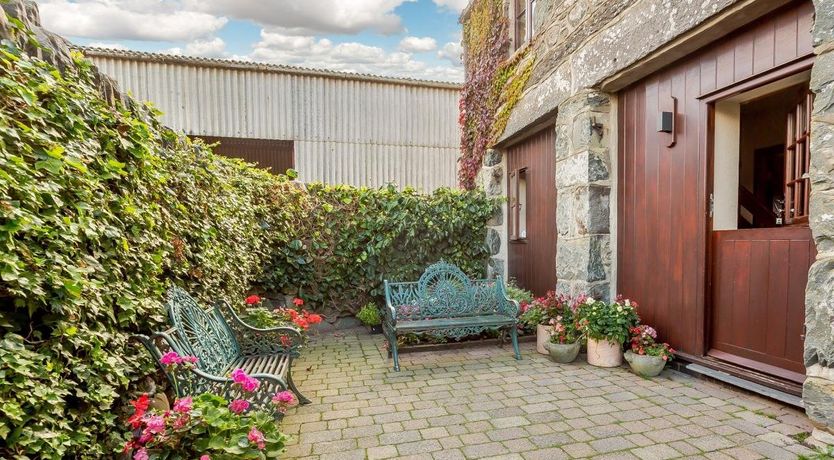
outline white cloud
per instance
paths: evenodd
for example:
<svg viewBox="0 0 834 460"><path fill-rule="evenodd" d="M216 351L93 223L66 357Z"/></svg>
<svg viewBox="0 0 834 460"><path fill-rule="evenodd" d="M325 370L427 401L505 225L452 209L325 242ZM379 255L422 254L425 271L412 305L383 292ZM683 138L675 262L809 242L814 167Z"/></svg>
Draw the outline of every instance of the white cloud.
<svg viewBox="0 0 834 460"><path fill-rule="evenodd" d="M204 57L217 58L223 57L226 55L225 48L225 43L220 37L216 37L210 40L196 40L187 44L185 48L185 54Z"/></svg>
<svg viewBox="0 0 834 460"><path fill-rule="evenodd" d="M406 52L427 52L435 50L437 47L437 43L435 39L430 37L419 37L409 36L402 39L399 45L399 50Z"/></svg>
<svg viewBox="0 0 834 460"><path fill-rule="evenodd" d="M435 4L442 8L446 8L459 13L468 5L470 0L434 0Z"/></svg>
<svg viewBox="0 0 834 460"><path fill-rule="evenodd" d="M311 35L317 33L329 33L354 34L368 29L387 34L397 33L403 29L400 17L393 12L401 4L415 0L233 0L183 0L184 4L196 11L201 11L218 15L253 21L272 29L281 28L284 32L299 35Z"/></svg>
<svg viewBox="0 0 834 460"><path fill-rule="evenodd" d="M85 46L101 48L120 50L128 50L128 48L122 44L118 43L102 42L91 42Z"/></svg>
<svg viewBox="0 0 834 460"><path fill-rule="evenodd" d="M462 63L461 59L463 51L463 49L460 43L452 42L448 42L437 52L437 56L442 59L446 59L455 65L461 65Z"/></svg>
<svg viewBox="0 0 834 460"><path fill-rule="evenodd" d="M288 35L281 31L270 31L262 30L261 40L254 45L253 52L248 56L250 60L340 71L451 81L463 81L463 69L446 66L434 66L422 61L415 60L412 54L400 51L388 52L381 48L354 42L334 43L330 40L306 36Z"/></svg>
<svg viewBox="0 0 834 460"><path fill-rule="evenodd" d="M43 24L52 31L66 35L91 38L172 41L186 41L212 35L226 24L227 18L201 12L182 9L178 1L148 0L79 0L73 3L66 0L42 0L39 4Z"/></svg>

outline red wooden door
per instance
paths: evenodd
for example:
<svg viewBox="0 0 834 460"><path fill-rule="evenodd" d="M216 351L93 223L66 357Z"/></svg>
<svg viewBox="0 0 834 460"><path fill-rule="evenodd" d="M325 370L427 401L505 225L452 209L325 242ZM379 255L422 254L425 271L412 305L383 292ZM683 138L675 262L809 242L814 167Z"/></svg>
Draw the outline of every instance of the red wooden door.
<svg viewBox="0 0 834 460"><path fill-rule="evenodd" d="M508 262L509 276L515 279L519 286L532 291L537 295L544 295L547 291L556 289L556 244L557 236L555 170L555 145L554 128L551 126L509 148L507 152L508 178L508 197L510 197L507 220L510 239L508 247Z"/></svg>
<svg viewBox="0 0 834 460"><path fill-rule="evenodd" d="M712 237L712 293L711 348L707 354L733 363L798 382L804 381L803 349L804 297L809 268L816 255L810 229L806 227L776 227L772 228L714 231Z"/></svg>

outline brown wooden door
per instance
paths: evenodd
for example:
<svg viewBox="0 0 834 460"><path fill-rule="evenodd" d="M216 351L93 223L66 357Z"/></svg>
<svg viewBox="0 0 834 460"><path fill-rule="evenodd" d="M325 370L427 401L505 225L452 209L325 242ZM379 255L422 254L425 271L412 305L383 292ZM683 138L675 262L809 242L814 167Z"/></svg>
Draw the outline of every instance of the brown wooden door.
<svg viewBox="0 0 834 460"><path fill-rule="evenodd" d="M808 92L786 118L787 132L783 164L773 169L781 174L784 185L784 211L777 216L779 221L792 226L714 231L712 235L712 311L709 355L723 360L798 382L804 381L805 372L803 356L805 289L809 270L817 254L808 223L810 184L807 173L810 163L810 117L813 95Z"/></svg>
<svg viewBox="0 0 834 460"><path fill-rule="evenodd" d="M770 228L715 231L712 236L712 306L710 355L745 367L799 382L804 380L803 350L804 298L809 268L816 255L810 229L806 227L778 227Z"/></svg>
<svg viewBox="0 0 834 460"><path fill-rule="evenodd" d="M555 146L554 130L551 126L509 148L507 154L508 176L508 195L509 199L507 220L510 239L508 247L508 260L509 276L515 279L519 286L532 291L537 295L543 295L548 291L556 288L556 242L557 236L555 170Z"/></svg>

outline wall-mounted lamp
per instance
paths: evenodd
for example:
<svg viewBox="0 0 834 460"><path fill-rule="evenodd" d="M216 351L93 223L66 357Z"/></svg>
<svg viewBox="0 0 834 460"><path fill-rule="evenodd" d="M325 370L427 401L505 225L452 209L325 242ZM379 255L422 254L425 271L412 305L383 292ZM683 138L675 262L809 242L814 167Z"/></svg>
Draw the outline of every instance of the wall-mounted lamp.
<svg viewBox="0 0 834 460"><path fill-rule="evenodd" d="M672 112L662 111L658 119L658 132L667 133L672 135L671 142L666 146L672 148L676 143L676 128L677 106L677 98L672 96Z"/></svg>

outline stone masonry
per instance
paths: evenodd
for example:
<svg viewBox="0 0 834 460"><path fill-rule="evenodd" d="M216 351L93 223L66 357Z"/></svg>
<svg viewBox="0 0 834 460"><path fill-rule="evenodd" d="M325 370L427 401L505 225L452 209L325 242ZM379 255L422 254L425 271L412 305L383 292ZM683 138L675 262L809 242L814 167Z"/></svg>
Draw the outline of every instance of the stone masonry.
<svg viewBox="0 0 834 460"><path fill-rule="evenodd" d="M807 376L803 390L803 399L808 415L817 426L813 436L820 441L834 445L834 2L827 0L815 0L816 15L814 29L814 42L817 59L812 71L811 89L816 96L812 118L811 161L811 216L810 223L818 252L817 259L811 268L806 293L806 332L804 356Z"/></svg>
<svg viewBox="0 0 834 460"><path fill-rule="evenodd" d="M610 215L609 208L610 186L609 135L607 131L609 119L609 100L604 94L593 91L583 91L560 105L556 122L556 174L558 234L557 243L557 291L574 296L585 293L595 298L609 299L611 266L610 247Z"/></svg>
<svg viewBox="0 0 834 460"><path fill-rule="evenodd" d="M507 229L504 217L508 209L505 202L496 213L487 223L487 233L486 244L490 253L487 277L492 278L496 276L501 276L506 279L507 253L507 243L506 239ZM506 162L505 157L500 150L489 149L485 155L483 165L478 177L479 184L490 197L502 197L506 195Z"/></svg>

